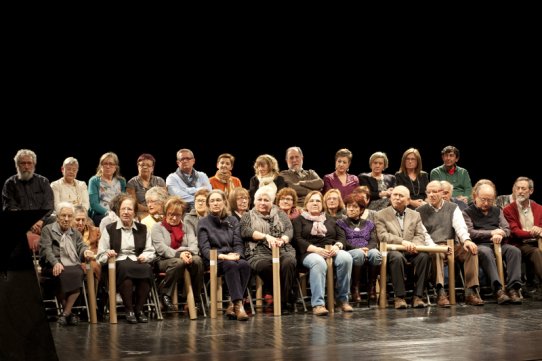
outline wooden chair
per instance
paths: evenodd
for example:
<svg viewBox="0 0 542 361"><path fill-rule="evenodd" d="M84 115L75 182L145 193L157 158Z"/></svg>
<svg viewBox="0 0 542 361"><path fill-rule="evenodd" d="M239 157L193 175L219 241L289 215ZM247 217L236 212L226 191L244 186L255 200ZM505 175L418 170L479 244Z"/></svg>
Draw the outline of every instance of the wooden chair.
<svg viewBox="0 0 542 361"><path fill-rule="evenodd" d="M272 250L272 256L273 278L273 307L275 316L281 316L281 296L280 273L280 248L273 245ZM255 299L256 305L256 309L262 309L263 305L263 281L257 274L255 277L256 291L256 295Z"/></svg>

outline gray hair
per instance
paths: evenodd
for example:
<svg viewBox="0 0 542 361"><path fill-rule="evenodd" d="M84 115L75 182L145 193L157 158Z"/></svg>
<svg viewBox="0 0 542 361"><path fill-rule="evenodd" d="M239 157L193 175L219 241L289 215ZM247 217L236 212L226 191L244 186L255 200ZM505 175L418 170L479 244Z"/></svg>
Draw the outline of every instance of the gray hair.
<svg viewBox="0 0 542 361"><path fill-rule="evenodd" d="M16 154L14 158L15 164L17 166L20 159L21 158L25 156L29 156L32 158L34 165L37 163L37 158L36 153L31 150L27 149L20 149Z"/></svg>
<svg viewBox="0 0 542 361"><path fill-rule="evenodd" d="M70 165L77 165L75 166L79 167L79 164L77 159L73 157L69 157L65 159L63 163L63 166Z"/></svg>
<svg viewBox="0 0 542 361"><path fill-rule="evenodd" d="M75 207L72 202L62 201L57 204L56 210L56 214L58 215L62 209L66 208L71 209L72 213L76 214L75 213Z"/></svg>

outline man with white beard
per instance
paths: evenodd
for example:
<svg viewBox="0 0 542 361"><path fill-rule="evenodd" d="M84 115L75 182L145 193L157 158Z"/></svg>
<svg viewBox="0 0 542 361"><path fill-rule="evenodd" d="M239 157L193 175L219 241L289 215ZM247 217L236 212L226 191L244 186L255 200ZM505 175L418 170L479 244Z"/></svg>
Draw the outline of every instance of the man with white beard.
<svg viewBox="0 0 542 361"><path fill-rule="evenodd" d="M503 210L504 215L509 224L511 232L511 236L510 243L515 245L520 249L524 261L529 262L533 268L540 281L542 281L542 252L538 247L537 239L542 238L542 206L529 199L534 190L534 184L532 179L525 177L519 177L515 182L512 191L512 197L515 201L506 206Z"/></svg>
<svg viewBox="0 0 542 361"><path fill-rule="evenodd" d="M54 195L47 178L35 173L35 169L37 158L35 153L32 150L24 149L19 150L14 158L17 174L10 177L5 181L2 191L2 207L3 211L31 210L37 210L41 209L50 211L44 217L36 222L31 228L32 233L40 234L42 228L51 214L54 208Z"/></svg>

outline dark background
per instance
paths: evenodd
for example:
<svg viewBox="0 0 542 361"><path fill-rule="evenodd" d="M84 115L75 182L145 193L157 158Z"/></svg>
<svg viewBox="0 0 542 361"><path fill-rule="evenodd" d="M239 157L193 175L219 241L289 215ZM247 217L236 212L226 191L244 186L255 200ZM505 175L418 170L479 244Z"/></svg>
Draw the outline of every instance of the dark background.
<svg viewBox="0 0 542 361"><path fill-rule="evenodd" d="M180 124L178 132L186 135L178 137L174 134L163 134L163 139L159 139L158 133L153 129L146 131L142 129L142 141L135 142L121 130L105 141L89 136L76 141L22 140L13 145L6 142L1 145L1 182L15 173L14 157L18 149L25 148L33 150L37 155L36 172L53 181L61 177L60 166L67 156L75 156L81 162L78 178L88 183L89 178L95 174L100 155L111 150L119 156L121 173L127 180L137 174L136 160L141 153L146 152L153 154L157 160L154 173L165 178L176 169L176 152L183 147L193 150L196 160L195 169L206 172L210 178L216 171L216 157L223 152L232 153L236 158L233 174L239 177L247 189L250 177L254 175L253 164L258 154L269 153L277 158L280 169L286 169L285 152L288 146L299 145L305 153L304 168L316 170L321 177L334 171L334 154L339 149L345 147L353 151L353 158L349 173L357 175L370 170L368 163L370 155L376 151L386 151L390 163L386 173L394 173L399 169L402 153L410 147L417 147L421 152L424 170L428 172L433 168L442 164L440 152L445 145L455 145L461 151L460 165L469 171L473 184L479 179L488 178L496 183L499 194L509 194L515 179L519 176L527 176L535 180L535 191L532 198L541 203L542 192L535 192L542 182L538 146L533 143L524 144L520 147L513 147L500 142L498 138L490 137L481 142L479 137L458 141L456 137L441 137L436 141L411 141L409 134L402 135L403 140L390 138L377 141L362 136L365 127L356 127L353 121L350 132L331 126L329 131L318 131L315 135L305 131L305 137L279 136L283 130L272 131L253 129L254 135L242 137L237 130L233 132L224 131L219 127L196 125L202 129L189 132ZM345 132L344 137L354 139L350 141L337 140L339 132ZM295 131L299 136L303 131Z"/></svg>

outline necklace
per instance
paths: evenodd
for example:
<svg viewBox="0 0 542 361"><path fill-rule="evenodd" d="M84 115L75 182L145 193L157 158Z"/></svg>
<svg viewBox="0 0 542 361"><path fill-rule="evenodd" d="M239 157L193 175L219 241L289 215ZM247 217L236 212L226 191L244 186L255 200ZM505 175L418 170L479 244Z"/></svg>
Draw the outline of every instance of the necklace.
<svg viewBox="0 0 542 361"><path fill-rule="evenodd" d="M358 232L359 230L360 232L360 228L359 227L361 223L361 218L359 219L358 220L357 224L353 222L355 221L351 219L350 220L350 221L355 228L354 227L354 231Z"/></svg>
<svg viewBox="0 0 542 361"><path fill-rule="evenodd" d="M420 192L420 188L419 179L417 176L416 180L417 188L414 187L414 183L410 177L408 175L408 178L411 184L412 188L412 192L414 196L419 196Z"/></svg>

